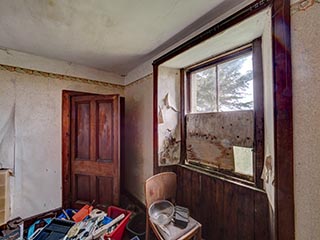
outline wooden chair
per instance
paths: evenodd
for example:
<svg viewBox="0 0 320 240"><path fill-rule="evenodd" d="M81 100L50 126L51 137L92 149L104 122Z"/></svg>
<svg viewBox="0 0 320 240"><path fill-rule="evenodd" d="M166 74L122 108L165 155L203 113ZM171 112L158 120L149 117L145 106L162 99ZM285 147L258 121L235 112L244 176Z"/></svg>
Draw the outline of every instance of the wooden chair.
<svg viewBox="0 0 320 240"><path fill-rule="evenodd" d="M160 232L154 223L149 220L148 210L150 205L154 202L158 200L168 200L175 204L176 197L177 183L177 175L173 172L164 172L153 176L146 180L145 185L146 214L146 240L149 240L150 234L149 230L152 229L157 239L162 240L168 239L162 234ZM186 230L181 230L176 228L177 231L181 231L181 235L175 239L181 240L192 239L194 236L196 240L201 240L201 224L197 222L197 221L190 217L189 222L190 226L187 227Z"/></svg>

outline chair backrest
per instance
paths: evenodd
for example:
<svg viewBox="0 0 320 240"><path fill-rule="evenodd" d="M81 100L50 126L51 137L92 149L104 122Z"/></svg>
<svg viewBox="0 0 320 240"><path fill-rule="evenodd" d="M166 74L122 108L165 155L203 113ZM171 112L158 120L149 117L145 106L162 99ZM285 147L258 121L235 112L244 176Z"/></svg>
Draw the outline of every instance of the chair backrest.
<svg viewBox="0 0 320 240"><path fill-rule="evenodd" d="M169 200L174 203L175 203L177 184L177 177L175 173L173 172L164 172L155 175L146 180L145 185L145 195L146 205L147 209L154 201L161 200Z"/></svg>

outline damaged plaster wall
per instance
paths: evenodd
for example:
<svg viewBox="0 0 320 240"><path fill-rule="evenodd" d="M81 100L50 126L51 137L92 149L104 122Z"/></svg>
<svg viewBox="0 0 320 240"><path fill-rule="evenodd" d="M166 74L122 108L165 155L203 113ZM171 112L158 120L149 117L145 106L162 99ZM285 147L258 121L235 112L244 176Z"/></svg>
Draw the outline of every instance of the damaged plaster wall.
<svg viewBox="0 0 320 240"><path fill-rule="evenodd" d="M253 138L254 140L253 125L254 117L253 111L250 110L246 111L216 112L209 113L191 114L186 114L186 141L187 161L189 162L205 164L210 167L214 167L220 169L235 170L235 163L233 151L233 146L238 146L242 147L253 148Z"/></svg>
<svg viewBox="0 0 320 240"><path fill-rule="evenodd" d="M61 122L62 90L70 90L106 94L112 94L117 93L123 95L123 87L114 85L87 83L81 81L63 80L58 78L42 75L30 74L23 72L18 68L7 68L0 67L0 142L0 161L3 166L14 169L14 177L10 177L11 205L11 218L19 216L24 218L60 207L62 203L61 160Z"/></svg>
<svg viewBox="0 0 320 240"><path fill-rule="evenodd" d="M274 125L274 103L273 96L274 92L273 87L273 77L272 48L272 33L271 12L270 8L267 13L268 17L266 18L264 30L262 36L262 53L263 75L264 106L264 162L264 167L262 172L261 177L264 181L264 188L267 194L270 206L274 214L275 205L274 198L275 193L274 184L275 166Z"/></svg>
<svg viewBox="0 0 320 240"><path fill-rule="evenodd" d="M180 161L181 133L179 116L180 106L180 73L179 69L177 69L160 66L158 72L158 140L158 152L159 166L171 165L179 163Z"/></svg>
<svg viewBox="0 0 320 240"><path fill-rule="evenodd" d="M125 189L133 195L143 203L145 202L144 191L144 184L146 179L153 175L153 81L152 74L151 74L125 87L125 96L126 100L125 107L125 161L124 165L125 173L124 180Z"/></svg>
<svg viewBox="0 0 320 240"><path fill-rule="evenodd" d="M319 42L320 32L319 28L320 18L320 1L313 1L292 1L291 10L292 60L293 92L293 102L294 166L295 210L295 218L296 240L306 240L319 239L320 233L320 210L319 206L320 192L319 181L320 183L320 150L319 146L320 140L320 97L319 93L320 87L320 70L319 66L320 62L320 51Z"/></svg>

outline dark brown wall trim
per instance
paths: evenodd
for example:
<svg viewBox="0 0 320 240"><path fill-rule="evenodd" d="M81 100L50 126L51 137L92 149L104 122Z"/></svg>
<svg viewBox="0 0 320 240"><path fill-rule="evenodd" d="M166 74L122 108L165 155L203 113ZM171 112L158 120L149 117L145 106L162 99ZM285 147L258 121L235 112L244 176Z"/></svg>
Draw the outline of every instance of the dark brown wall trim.
<svg viewBox="0 0 320 240"><path fill-rule="evenodd" d="M293 139L292 106L292 82L291 59L291 52L290 7L290 0L274 0L272 11L273 43L274 82L274 114L275 136L275 204L276 236L278 240L292 240L295 238L294 233L294 200L293 177Z"/></svg>
<svg viewBox="0 0 320 240"><path fill-rule="evenodd" d="M153 173L155 174L159 172L158 169L158 66L154 65L153 68L153 82L154 80L153 89L153 127L154 125L153 132L153 154Z"/></svg>
<svg viewBox="0 0 320 240"><path fill-rule="evenodd" d="M254 110L254 138L256 141L254 148L255 149L254 154L254 181L257 187L263 189L263 182L261 176L263 170L264 158L264 102L263 91L264 93L263 83L264 81L263 76L262 53L262 49L261 45L262 39L258 38L258 39L254 40L252 49L253 53L253 68L254 94Z"/></svg>

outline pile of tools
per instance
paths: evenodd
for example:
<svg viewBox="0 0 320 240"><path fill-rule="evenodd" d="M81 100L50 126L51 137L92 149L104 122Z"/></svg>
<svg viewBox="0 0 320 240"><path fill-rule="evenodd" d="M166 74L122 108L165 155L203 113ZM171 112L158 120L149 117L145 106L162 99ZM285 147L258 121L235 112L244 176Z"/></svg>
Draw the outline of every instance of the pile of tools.
<svg viewBox="0 0 320 240"><path fill-rule="evenodd" d="M69 209L66 211L63 210L63 214L56 218L52 219L47 225L42 228L38 229L31 234L29 232L27 239L30 240L41 240L45 239L50 240L80 240L108 239L105 237L117 230L117 226L124 222L123 220L127 217L125 213L117 213L118 216L112 218L103 211L98 209L93 209L93 206L86 205L77 212Z"/></svg>
<svg viewBox="0 0 320 240"><path fill-rule="evenodd" d="M64 238L64 240L80 240L104 239L103 237L106 233L110 233L114 230L116 226L125 216L124 214L119 215L118 217L114 219L110 222L106 224L104 224L104 220L106 216L106 213L100 210L96 209L94 209L89 215L89 217L82 221L78 222L71 227L67 234Z"/></svg>

